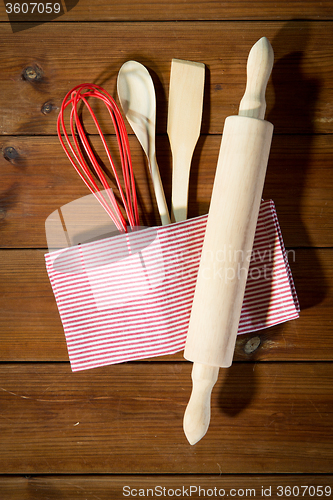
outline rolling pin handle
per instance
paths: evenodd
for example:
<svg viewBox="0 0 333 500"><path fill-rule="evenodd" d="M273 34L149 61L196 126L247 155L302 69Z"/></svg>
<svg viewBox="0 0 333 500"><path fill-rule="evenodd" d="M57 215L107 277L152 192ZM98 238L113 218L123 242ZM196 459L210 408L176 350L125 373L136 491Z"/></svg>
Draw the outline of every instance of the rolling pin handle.
<svg viewBox="0 0 333 500"><path fill-rule="evenodd" d="M265 94L267 85L272 69L274 61L274 53L271 45L269 41L266 37L263 37L254 44L249 53L247 64L247 80L245 93L240 103L238 115L261 119L265 118L266 105Z"/></svg>
<svg viewBox="0 0 333 500"><path fill-rule="evenodd" d="M210 412L211 392L218 378L219 367L206 365L200 363L194 362L192 370L192 393L184 415L183 426L185 434L190 444L193 445L197 443L206 433L210 422Z"/></svg>

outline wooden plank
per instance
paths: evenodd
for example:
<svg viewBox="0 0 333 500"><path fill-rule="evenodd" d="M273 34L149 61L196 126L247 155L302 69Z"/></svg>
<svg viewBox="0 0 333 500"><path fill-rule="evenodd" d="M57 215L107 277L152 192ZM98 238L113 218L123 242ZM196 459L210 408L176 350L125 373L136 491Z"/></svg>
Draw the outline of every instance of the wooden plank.
<svg viewBox="0 0 333 500"><path fill-rule="evenodd" d="M1 365L0 473L4 474L77 473L208 473L329 473L332 469L333 447L332 423L333 393L333 363L266 364L239 363L226 370L222 370L212 396L212 418L208 434L195 446L191 447L184 436L182 426L183 413L191 390L191 363L129 363L73 374L67 365L54 364Z"/></svg>
<svg viewBox="0 0 333 500"><path fill-rule="evenodd" d="M167 475L135 476L131 475L113 476L108 475L90 476L75 475L63 476L0 477L0 488L2 495L2 500L39 500L44 497L50 500L59 500L60 495L63 500L91 500L95 499L104 500L127 497L159 497L202 498L209 495L214 498L224 496L265 497L264 492L273 500L279 500L284 493L308 499L317 496L327 497L333 488L332 475L302 475L298 474L278 475L270 475L232 476L223 474L221 475L181 475L173 476Z"/></svg>
<svg viewBox="0 0 333 500"><path fill-rule="evenodd" d="M0 252L0 275L1 291L0 314L0 333L1 341L0 358L2 362L11 361L68 361L65 339L55 301L45 268L43 252L30 250L22 251L11 250ZM333 305L332 299L333 253L332 249L296 249L293 253L289 253L290 262L301 306L300 318L256 333L239 336L236 344L235 361L241 361L323 360L332 361L333 345L332 325ZM155 361L183 360L182 352L174 356L155 358ZM249 346L253 337L261 339L259 347L254 350Z"/></svg>
<svg viewBox="0 0 333 500"><path fill-rule="evenodd" d="M31 360L48 360L51 353L54 361L68 360L66 345L57 308L45 268L44 251L17 251L13 250L2 256L0 263L1 269L1 321L4 337L7 341L2 342L1 352L5 359L14 361ZM37 339L31 343L31 335L33 331Z"/></svg>
<svg viewBox="0 0 333 500"><path fill-rule="evenodd" d="M333 23L325 21L314 23L304 21L278 22L200 22L125 23L61 23L53 22L13 34L9 25L4 23L0 28L1 56L1 89L0 103L1 111L0 130L2 134L56 134L56 111L65 95L74 85L88 81L101 83L115 96L117 71L126 60L135 59L147 66L151 72L156 86L158 114L157 129L159 133L165 132L168 88L172 58L186 59L205 63L207 68L203 124L203 133L221 133L223 123L226 116L237 113L238 106L245 89L245 72L247 56L252 45L265 34L271 42L275 53L275 64L267 92L267 117L275 126L275 133L333 133L332 113L333 91L332 67L333 49L331 42L333 34ZM54 110L44 115L41 110L46 102ZM27 73L36 78L29 81L24 71L28 68L34 68Z"/></svg>
<svg viewBox="0 0 333 500"><path fill-rule="evenodd" d="M66 2L65 14L59 19L63 22L70 21L148 21L212 20L241 20L245 19L252 20L282 20L305 19L321 20L333 18L331 0L325 0L321 2L313 1L298 0L287 1L283 0L275 3L255 0L250 4L243 0L221 2L193 0L177 0L170 2L163 0L146 0L139 3L135 0L119 1L113 1L111 6L107 0L95 0L92 5L88 0L80 0L73 10L69 10L70 5L78 2ZM0 12L0 21L8 21L4 7Z"/></svg>
<svg viewBox="0 0 333 500"><path fill-rule="evenodd" d="M1 239L0 244L2 248L46 248L45 220L57 208L89 193L69 162L56 137L1 137L0 144L3 155L0 155L1 182L0 195ZM282 136L274 135L264 191L264 199L274 199L286 247L333 246L333 179L332 174L333 148L331 136ZM189 198L189 218L204 214L208 211L220 144L221 136L201 136L192 161ZM130 141L133 164L139 195L141 222L144 226L160 224L152 187L145 157L135 137L131 136ZM167 136L158 136L157 141L157 156L168 203L171 198L171 155ZM100 155L99 141L92 138L93 145ZM112 137L111 146L117 162L115 142Z"/></svg>

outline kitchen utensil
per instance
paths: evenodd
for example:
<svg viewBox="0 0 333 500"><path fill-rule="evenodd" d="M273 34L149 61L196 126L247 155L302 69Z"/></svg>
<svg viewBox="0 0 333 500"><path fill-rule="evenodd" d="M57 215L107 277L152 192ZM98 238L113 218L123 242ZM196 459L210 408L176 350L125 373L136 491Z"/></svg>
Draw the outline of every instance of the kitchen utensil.
<svg viewBox="0 0 333 500"><path fill-rule="evenodd" d="M204 64L195 62L173 59L171 67L168 112L168 120L167 131L169 138L172 154L172 190L171 217L175 222L187 219L188 188L191 163L194 150L200 134L202 115L204 87L205 69Z"/></svg>
<svg viewBox="0 0 333 500"><path fill-rule="evenodd" d="M191 397L184 416L184 431L190 444L194 444L201 439L208 429L210 418L210 402L211 392L218 376L219 367L229 367L232 361L252 248L274 125L263 120L266 106L265 99L266 86L270 75L274 59L273 50L267 38L263 37L252 48L249 54L247 65L247 81L246 90L239 109L239 116L229 116L225 122L201 258L184 354L185 358L194 362L192 373L193 387Z"/></svg>
<svg viewBox="0 0 333 500"><path fill-rule="evenodd" d="M155 143L156 100L153 82L147 69L141 64L135 61L127 61L119 70L117 82L117 87L119 99L125 115L140 143L147 157L149 167L161 220L163 225L170 223L170 217L164 193L159 170L156 158Z"/></svg>
<svg viewBox="0 0 333 500"><path fill-rule="evenodd" d="M95 84L84 83L77 86L67 93L62 103L57 122L57 131L60 142L67 156L77 172L86 185L106 211L120 232L127 232L127 225L118 203L99 162L91 146L78 113L78 107L82 104L86 106L93 120L107 155L129 223L132 228L139 225L139 218L136 193L128 139L125 125L120 112L113 98L101 87ZM96 98L105 104L112 120L116 133L120 154L125 192L122 188L116 167L112 159L110 151L96 117L89 103L90 98ZM71 108L69 119L69 124L72 137L72 143L65 127L65 111L67 107ZM105 191L102 193L92 174L91 169L95 171ZM107 197L103 196L106 191Z"/></svg>
<svg viewBox="0 0 333 500"><path fill-rule="evenodd" d="M96 240L120 234L118 230L108 214L93 194L90 194L70 202L60 207L49 215L45 222L45 231L49 252L58 250ZM101 191L101 195L106 199L108 194L104 191Z"/></svg>

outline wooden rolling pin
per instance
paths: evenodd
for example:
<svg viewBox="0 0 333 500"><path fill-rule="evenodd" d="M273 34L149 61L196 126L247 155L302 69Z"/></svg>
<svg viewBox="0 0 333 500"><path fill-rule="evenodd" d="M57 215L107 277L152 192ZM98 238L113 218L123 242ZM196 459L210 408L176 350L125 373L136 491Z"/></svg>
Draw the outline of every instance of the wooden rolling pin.
<svg viewBox="0 0 333 500"><path fill-rule="evenodd" d="M194 444L204 436L208 428L210 420L210 399L212 389L218 377L219 367L230 367L232 361L244 295L249 265L269 154L274 125L264 120L266 106L265 97L266 86L272 69L274 57L273 50L267 38L263 37L252 48L249 54L247 65L247 83L245 93L240 104L238 116L229 116L225 122L202 251L184 355L186 359L194 362L192 373L193 387L191 397L184 416L184 432L190 444Z"/></svg>

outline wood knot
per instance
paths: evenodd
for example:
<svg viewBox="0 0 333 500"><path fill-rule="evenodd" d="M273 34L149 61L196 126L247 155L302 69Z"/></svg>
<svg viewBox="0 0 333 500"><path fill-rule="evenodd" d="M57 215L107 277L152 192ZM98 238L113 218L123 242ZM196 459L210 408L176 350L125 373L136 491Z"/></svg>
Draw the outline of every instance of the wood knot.
<svg viewBox="0 0 333 500"><path fill-rule="evenodd" d="M48 101L43 104L41 108L41 112L44 114L48 114L52 112L53 108L53 104L52 103Z"/></svg>
<svg viewBox="0 0 333 500"><path fill-rule="evenodd" d="M3 149L3 155L5 159L6 160L10 162L15 159L18 158L19 154L15 148L11 146L10 146Z"/></svg>
<svg viewBox="0 0 333 500"><path fill-rule="evenodd" d="M254 336L256 337L253 337L249 340L246 343L244 347L244 351L246 354L250 354L257 350L261 343L261 340L259 336Z"/></svg>
<svg viewBox="0 0 333 500"><path fill-rule="evenodd" d="M34 64L34 65L26 67L23 71L23 72L22 76L24 80L26 80L30 82L40 82L43 78L43 70L36 64Z"/></svg>

